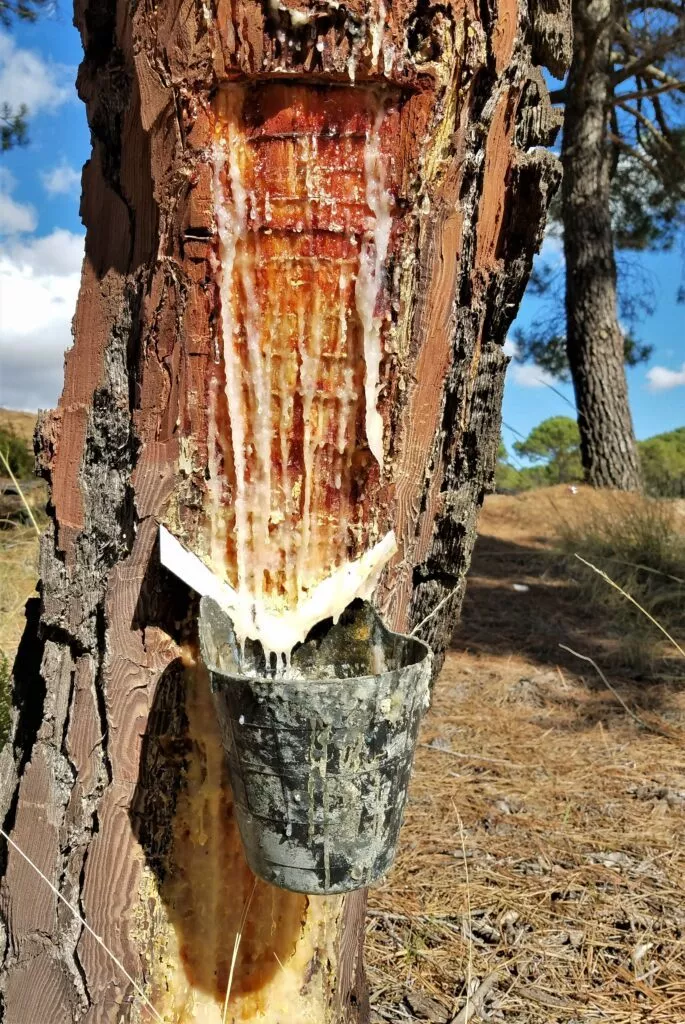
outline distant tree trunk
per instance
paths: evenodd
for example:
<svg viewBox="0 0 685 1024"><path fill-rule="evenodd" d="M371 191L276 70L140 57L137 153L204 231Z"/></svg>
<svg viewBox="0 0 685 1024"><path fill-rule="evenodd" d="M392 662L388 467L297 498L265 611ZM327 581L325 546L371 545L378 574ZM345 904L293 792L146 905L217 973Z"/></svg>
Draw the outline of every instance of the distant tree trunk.
<svg viewBox="0 0 685 1024"><path fill-rule="evenodd" d="M610 187L612 148L606 143L611 102L611 48L614 32L613 0L573 0L574 56L565 90L566 102L562 149L563 176L562 205L566 274L567 353L573 379L581 440L581 456L586 477L590 485L632 491L641 488L640 467L629 405L624 360L624 343L617 312L616 269L610 210Z"/></svg>
<svg viewBox="0 0 685 1024"><path fill-rule="evenodd" d="M77 0L76 15L86 54L77 79L91 125L93 152L84 172L82 212L87 229L85 264L62 400L38 431L39 460L51 487L51 525L42 543L40 606L31 606L15 670L14 735L0 756L0 803L5 830L101 939L116 962L10 845L0 859L0 1018L7 1024L119 1024L153 1019L139 988L168 1024L220 1024L236 932L252 884L234 824L222 750L205 675L197 664L195 598L160 568L155 539L160 520L205 556L211 515L227 523L226 551L232 552L241 481L228 472L231 438L224 407L225 375L235 372L243 398L257 385L246 361L268 351L283 373L266 383L258 418L247 418L244 460L255 460L263 418L292 425L293 446L317 428L319 443L308 455L317 472L303 488L303 460L266 448L289 488L280 506L241 509L276 532L308 494L318 535L356 555L355 545L392 526L400 545L373 598L390 625L406 631L450 597L421 630L440 656L446 647L462 600L478 510L495 470L505 359L501 347L526 283L558 167L547 151L557 128L536 63L564 64L568 12L560 0L427 6L424 2L314 8L252 2ZM365 1020L367 1012L362 961L365 896L310 898L257 884L236 962L228 1019L266 1024ZM383 420L379 466L366 433L362 311L350 300L350 273L360 270L359 244L382 201L367 166L381 161L392 198L392 228L374 302L365 311L382 351L378 408ZM311 364L326 342L349 372L344 386L311 382ZM349 410L342 438L314 423L333 398ZM292 304L298 287L318 318L315 332L300 329ZM232 231L242 278L231 289L221 231ZM240 145L242 167L219 166L216 145Z"/></svg>

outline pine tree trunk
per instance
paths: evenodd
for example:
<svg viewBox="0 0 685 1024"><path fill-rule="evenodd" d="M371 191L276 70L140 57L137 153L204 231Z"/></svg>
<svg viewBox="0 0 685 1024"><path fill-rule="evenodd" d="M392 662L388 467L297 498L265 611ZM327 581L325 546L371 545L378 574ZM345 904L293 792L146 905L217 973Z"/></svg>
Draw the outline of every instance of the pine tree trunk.
<svg viewBox="0 0 685 1024"><path fill-rule="evenodd" d="M495 466L505 359L501 348L527 279L558 168L545 150L557 128L536 63L563 67L568 35L564 6L503 2L462 7L301 8L219 0L215 11L201 0L131 5L123 0L77 0L76 15L86 52L77 83L88 110L94 150L83 176L86 256L63 397L56 412L43 418L38 437L39 461L51 487L51 525L42 541L40 605L30 605L16 667L14 735L0 756L0 805L12 841L0 863L0 1015L6 1024L133 1022L153 1019L146 998L165 1021L220 1023L236 933L254 883L242 857L207 680L196 660L196 599L160 566L155 540L159 521L208 558L216 519L232 524L221 539L225 556L234 558L242 481L228 474L228 444L215 415L231 346L227 301L250 342L250 322L270 316L273 354L289 340L294 261L270 277L264 255L316 250L316 273L332 265L340 282L354 241L333 224L331 193L362 236L377 197L361 187L371 156L380 163L394 204L383 277L371 312L379 317L381 467L371 449L360 308L319 279L300 282L309 301L345 320L351 404L359 413L347 418L337 504L316 505L339 463L325 467L326 437L311 457L318 472L309 490L320 550L331 553L344 535L345 556L394 527L400 551L386 569L373 599L391 626L407 631L449 596L421 633L441 656L462 602L478 510ZM307 898L256 884L235 967L227 1020L317 1022L367 1019L362 955L365 896ZM217 171L217 139L238 139L243 160L262 161L244 200L251 212L240 231L243 284L230 291L220 231L238 212L241 184ZM314 343L308 334L290 353L300 446L307 431L305 370ZM308 204L301 224L292 195L278 208L262 195L268 178L276 195L295 161ZM86 930L18 852L19 847L93 930ZM246 459L255 459L259 418L247 419ZM301 495L302 459L279 469ZM325 532L343 505L354 529ZM243 286L257 265L263 286L251 297ZM243 390L256 386L236 345ZM324 150L338 145L345 159L324 167ZM293 512L284 490L283 515L270 517L273 530ZM324 418L324 384L312 390ZM317 345L330 329L323 313ZM264 509L242 509L254 522ZM284 422L283 404L269 412Z"/></svg>
<svg viewBox="0 0 685 1024"><path fill-rule="evenodd" d="M610 210L611 148L606 137L611 106L611 49L615 28L613 0L573 0L574 47L572 64L565 89L566 101L562 151L563 170L562 205L566 274L567 353L573 379L581 440L581 457L587 481L593 486L632 491L642 488L639 461L629 405L624 360L624 343L617 312L616 269Z"/></svg>

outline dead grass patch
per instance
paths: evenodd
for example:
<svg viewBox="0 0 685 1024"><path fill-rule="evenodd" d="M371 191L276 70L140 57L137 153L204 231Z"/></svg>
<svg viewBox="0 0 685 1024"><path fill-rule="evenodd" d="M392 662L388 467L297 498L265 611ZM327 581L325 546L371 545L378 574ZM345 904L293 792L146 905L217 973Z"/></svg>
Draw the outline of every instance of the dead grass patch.
<svg viewBox="0 0 685 1024"><path fill-rule="evenodd" d="M685 759L685 691L673 672L636 683L633 670L610 676L612 691L602 684L593 668L559 650L564 640L584 655L591 651L606 670L626 642L625 600L593 572L592 592L564 573L566 557L552 548L568 522L579 524L569 541L616 576L608 558L623 558L647 586L652 610L669 607L674 592L659 606L656 585L639 562L680 578L679 503L674 503L654 521L645 520L639 499L628 499L628 511L617 510L616 496L557 488L515 497L493 496L486 501L464 612L423 729L397 863L387 881L370 894L367 951L375 1021L431 1020L439 1024L466 1024L466 1020L510 1024L685 1024ZM614 535L619 514L634 530L623 530L619 549ZM648 644L659 646L662 640L652 626ZM635 608L634 630L645 629Z"/></svg>
<svg viewBox="0 0 685 1024"><path fill-rule="evenodd" d="M588 689L581 677L532 668L522 659L497 660L450 653L423 731L397 865L385 884L371 893L367 944L376 1020L426 1019L450 1022L465 1009L469 948L472 963L471 996L495 973L474 1020L526 1024L597 1022L679 1024L685 1021L685 856L680 842L685 831L685 775L681 743L639 728L609 693ZM432 1001L429 1015L412 1009L412 994L418 992ZM685 724L685 694L676 702L682 737Z"/></svg>
<svg viewBox="0 0 685 1024"><path fill-rule="evenodd" d="M0 531L0 650L11 660L15 654L23 629L24 621L23 610L28 598L35 593L37 578L38 538L32 526L17 524Z"/></svg>
<svg viewBox="0 0 685 1024"><path fill-rule="evenodd" d="M671 673L685 671L684 661L673 657L673 653L648 618L596 573L571 556L578 554L606 573L646 611L677 639L685 637L685 519L678 503L615 494L601 504L589 503L579 512L561 519L557 535L562 551L569 557L566 563L567 571L580 587L580 598L612 615L616 633L621 639L610 662L615 665L625 665L642 674Z"/></svg>

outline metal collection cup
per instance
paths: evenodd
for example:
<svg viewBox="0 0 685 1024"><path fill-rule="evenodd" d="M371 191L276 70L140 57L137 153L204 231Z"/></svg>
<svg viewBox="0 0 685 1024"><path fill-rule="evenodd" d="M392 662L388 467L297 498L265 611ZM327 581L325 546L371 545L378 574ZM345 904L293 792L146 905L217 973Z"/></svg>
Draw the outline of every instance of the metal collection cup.
<svg viewBox="0 0 685 1024"><path fill-rule="evenodd" d="M200 606L200 647L209 672L233 788L236 814L248 862L255 874L281 888L313 894L333 894L364 887L384 876L394 860L421 717L428 703L432 653L420 640L388 631L370 604L356 600L334 625L330 619L312 631L306 642L295 649L286 676L267 666L261 646L250 641L240 648L230 619L213 599L204 596Z"/></svg>

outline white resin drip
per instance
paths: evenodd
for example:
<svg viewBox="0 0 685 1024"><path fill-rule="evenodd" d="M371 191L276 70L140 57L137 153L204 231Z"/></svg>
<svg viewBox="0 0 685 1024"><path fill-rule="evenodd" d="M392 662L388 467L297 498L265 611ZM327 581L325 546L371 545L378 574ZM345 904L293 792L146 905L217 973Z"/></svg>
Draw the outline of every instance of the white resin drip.
<svg viewBox="0 0 685 1024"><path fill-rule="evenodd" d="M260 329L260 310L256 294L252 268L243 259L241 269L241 279L247 303L244 319L248 346L248 361L257 404L256 415L252 420L252 434L254 438L258 463L250 494L250 510L252 514L254 589L258 595L262 593L264 578L263 573L268 561L269 547L269 520L271 500L271 363L270 352L263 356Z"/></svg>
<svg viewBox="0 0 685 1024"><path fill-rule="evenodd" d="M351 83L354 84L356 79L356 71L358 55L357 51L358 49L358 44L356 40L353 40L349 57L347 63L347 71Z"/></svg>
<svg viewBox="0 0 685 1024"><path fill-rule="evenodd" d="M232 619L238 642L243 644L247 638L260 642L267 656L273 652L288 665L293 648L304 640L314 625L330 617L336 622L348 605L357 597L370 598L385 565L397 550L395 535L392 531L359 559L341 566L311 590L308 596L291 609L274 611L262 601L251 599L247 593L238 591L220 579L196 556L181 545L164 527L160 526L160 559L163 565L202 596L211 596Z"/></svg>
<svg viewBox="0 0 685 1024"><path fill-rule="evenodd" d="M381 50L386 21L386 8L383 0L379 0L378 15L371 28L372 60L372 64L373 70L378 70L378 62Z"/></svg>
<svg viewBox="0 0 685 1024"><path fill-rule="evenodd" d="M391 196L385 188L384 173L380 143L380 130L383 114L381 109L367 138L364 153L367 204L373 215L373 229L364 236L355 290L355 303L363 330L365 369L366 429L369 448L381 467L383 463L383 421L378 409L379 369L382 356L381 341L381 318L376 315L376 307L381 285L392 225L391 208Z"/></svg>
<svg viewBox="0 0 685 1024"><path fill-rule="evenodd" d="M236 481L235 507L236 527L235 534L238 589L261 595L263 589L265 569L270 568L269 522L271 502L271 349L264 355L260 331L261 314L252 265L248 254L238 250L238 243L247 237L249 204L242 178L240 136L229 121L227 140L217 144L214 153L214 201L219 242L219 263L217 279L220 294L226 389ZM233 312L236 272L245 297L244 324L250 379L257 406L253 424L249 424L242 378L242 365L237 347L238 331ZM247 464L253 445L257 464L247 486ZM231 202L226 201L221 176L222 171L226 172L231 188Z"/></svg>
<svg viewBox="0 0 685 1024"><path fill-rule="evenodd" d="M238 239L244 236L246 229L246 197L240 178L240 170L236 151L237 143L229 126L228 140L223 140L215 146L214 157L213 192L219 246L219 266L216 271L217 283L221 297L221 316L226 389L236 481L234 503L236 523L236 557L239 588L245 587L247 580L248 525L246 487L246 421L239 359L236 352L234 334L236 328L233 312L233 273ZM227 164L232 187L232 203L226 203L220 174Z"/></svg>
<svg viewBox="0 0 685 1024"><path fill-rule="evenodd" d="M353 369L346 367L343 372L344 381L338 390L337 396L340 404L336 442L337 451L341 455L344 453L347 442L347 435L350 411L352 407L352 403L356 397L356 391L354 387L354 373Z"/></svg>
<svg viewBox="0 0 685 1024"><path fill-rule="evenodd" d="M222 506L222 494L223 490L220 461L217 452L220 442L217 427L217 415L218 385L214 375L210 381L209 394L208 453L208 471L209 477L207 485L210 498L210 553L212 565L221 566L225 559L226 544L225 521Z"/></svg>
<svg viewBox="0 0 685 1024"><path fill-rule="evenodd" d="M212 571L202 566L215 582L203 584L233 619L239 640L256 639L288 665L292 646L302 641L315 623L339 615L355 597L369 596L382 568L396 548L392 533L356 561L348 562L350 445L356 445L356 419L360 388L354 348L360 338L348 330L350 290L354 284L354 305L363 340L366 431L369 448L381 466L383 458L383 422L377 408L381 356L381 319L376 313L391 230L390 195L386 190L380 143L381 105L364 144L364 184L368 213L364 233L351 229L352 259L341 259L337 284L329 285L327 254L298 256L308 271L276 294L261 295L258 275L274 275L281 259L288 274L287 248L274 248L258 225L259 189L252 184L251 148L240 128L242 92L227 90L224 138L214 145L213 193L218 241L213 268L219 293L225 388L214 378L209 388L208 487ZM282 178L285 196L297 196L304 183L304 203L289 229L295 236L313 230L319 202L329 202L332 228L349 231L349 220L337 213L335 197L322 195L317 136L304 134L289 147ZM236 585L221 582L227 574L227 500L233 502ZM271 206L283 198L264 194L265 221L276 216ZM221 426L227 410L231 436L222 436ZM236 479L229 495L223 476ZM272 462L274 455L281 465L275 477ZM353 539L363 545L363 531ZM302 435L297 429L301 407Z"/></svg>
<svg viewBox="0 0 685 1024"><path fill-rule="evenodd" d="M314 481L314 457L315 439L312 428L312 409L317 386L319 365L320 325L320 294L317 288L313 298L315 306L312 318L312 351L309 351L305 330L306 320L304 305L301 295L298 305L298 346L300 357L300 388L304 429L303 448L304 490L302 510L302 527L300 547L297 560L298 589L303 591L305 583L306 560L309 552L312 528L312 492Z"/></svg>
<svg viewBox="0 0 685 1024"><path fill-rule="evenodd" d="M283 506L282 510L284 518L287 522L287 528L284 532L283 537L284 558L286 569L293 556L292 536L294 532L290 529L292 506L292 498L289 468L290 449L289 440L290 429L293 413L293 396L288 385L287 373L288 365L285 356L281 356L278 379L279 407L280 413L279 432L281 469L281 486L283 497Z"/></svg>

